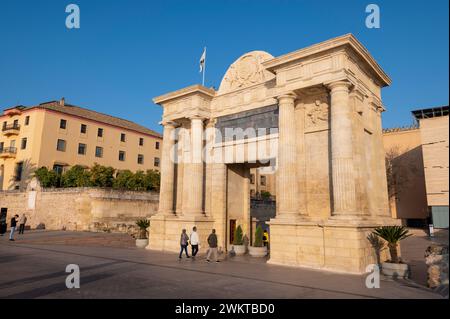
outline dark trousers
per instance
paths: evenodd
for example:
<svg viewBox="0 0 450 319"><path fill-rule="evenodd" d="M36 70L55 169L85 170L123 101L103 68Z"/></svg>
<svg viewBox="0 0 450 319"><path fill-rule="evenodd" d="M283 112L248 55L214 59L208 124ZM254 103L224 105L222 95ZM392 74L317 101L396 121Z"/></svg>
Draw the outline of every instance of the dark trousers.
<svg viewBox="0 0 450 319"><path fill-rule="evenodd" d="M184 250L187 258L188 257L189 257L187 249L188 245L180 245L181 247L180 251L179 258L182 258L182 254Z"/></svg>
<svg viewBox="0 0 450 319"><path fill-rule="evenodd" d="M25 225L26 224L20 224L19 229L19 234L23 234L24 233Z"/></svg>
<svg viewBox="0 0 450 319"><path fill-rule="evenodd" d="M199 248L198 250L198 245L192 245L192 256L195 257L198 252Z"/></svg>

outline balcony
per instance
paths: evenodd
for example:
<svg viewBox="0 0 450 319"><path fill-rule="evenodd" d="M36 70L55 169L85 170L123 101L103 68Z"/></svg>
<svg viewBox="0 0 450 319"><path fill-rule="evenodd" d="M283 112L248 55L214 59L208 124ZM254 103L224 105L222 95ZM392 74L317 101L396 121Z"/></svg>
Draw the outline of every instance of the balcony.
<svg viewBox="0 0 450 319"><path fill-rule="evenodd" d="M14 158L16 157L17 149L16 147L6 147L1 149L0 150L0 158L4 159L9 158Z"/></svg>
<svg viewBox="0 0 450 319"><path fill-rule="evenodd" d="M20 132L20 125L18 124L8 124L3 126L2 131L5 136L16 135L18 135Z"/></svg>

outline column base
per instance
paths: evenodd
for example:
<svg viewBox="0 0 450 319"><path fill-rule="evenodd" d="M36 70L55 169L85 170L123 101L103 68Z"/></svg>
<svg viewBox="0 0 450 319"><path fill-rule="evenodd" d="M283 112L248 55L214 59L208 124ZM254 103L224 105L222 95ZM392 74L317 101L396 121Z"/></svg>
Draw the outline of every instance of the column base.
<svg viewBox="0 0 450 319"><path fill-rule="evenodd" d="M171 216L160 215L158 214L151 217L150 221L149 244L146 249L162 251L179 252L180 246L180 238L182 229L186 229L188 236L192 231L192 229L195 225L200 238L200 248L207 247L207 242L206 240L214 226L214 220L203 215L199 216L188 216L184 215L178 216L173 215Z"/></svg>
<svg viewBox="0 0 450 319"><path fill-rule="evenodd" d="M374 228L382 224L381 220L369 222L365 225L356 225L328 220L317 221L313 219L290 223L282 219L275 218L270 221L270 259L268 263L298 267L305 267L340 272L359 274L365 273L367 265L379 263L388 259L387 250L376 252L371 245L367 238Z"/></svg>

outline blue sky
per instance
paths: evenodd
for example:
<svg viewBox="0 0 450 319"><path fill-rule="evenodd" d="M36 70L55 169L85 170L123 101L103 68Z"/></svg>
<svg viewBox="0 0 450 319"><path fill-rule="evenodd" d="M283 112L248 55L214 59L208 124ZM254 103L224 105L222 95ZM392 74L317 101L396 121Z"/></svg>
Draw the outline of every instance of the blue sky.
<svg viewBox="0 0 450 319"><path fill-rule="evenodd" d="M412 124L410 111L414 109L448 104L449 68L448 0L408 1L364 1L358 0L336 1L292 1L288 0L196 1L92 0L42 0L36 1L0 0L0 109L19 104L32 105L65 97L67 102L131 120L158 131L162 110L150 100L154 97L201 81L198 62L204 46L208 47L206 85L218 87L227 67L243 53L254 50L264 50L276 56L346 33L353 33L367 48L393 80L392 86L383 90L383 100L388 110L384 113L383 126L388 127ZM65 27L65 8L70 2L79 5L81 12L81 29L71 31ZM381 10L381 29L369 29L365 27L365 6L371 3L377 3Z"/></svg>

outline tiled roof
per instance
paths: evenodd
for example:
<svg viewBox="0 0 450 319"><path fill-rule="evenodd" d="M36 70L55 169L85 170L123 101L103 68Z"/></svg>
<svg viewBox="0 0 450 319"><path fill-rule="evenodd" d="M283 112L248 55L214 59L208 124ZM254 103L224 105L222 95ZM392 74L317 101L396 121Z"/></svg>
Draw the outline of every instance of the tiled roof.
<svg viewBox="0 0 450 319"><path fill-rule="evenodd" d="M52 101L48 102L39 104L41 105L33 106L26 109L39 108L54 111L87 119L127 129L148 135L152 135L156 137L162 138L161 134L142 126L130 121L109 115L84 108L72 105L65 103L60 103L60 101Z"/></svg>

